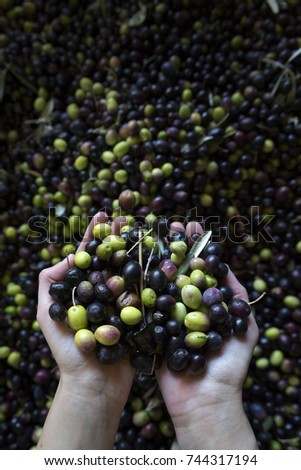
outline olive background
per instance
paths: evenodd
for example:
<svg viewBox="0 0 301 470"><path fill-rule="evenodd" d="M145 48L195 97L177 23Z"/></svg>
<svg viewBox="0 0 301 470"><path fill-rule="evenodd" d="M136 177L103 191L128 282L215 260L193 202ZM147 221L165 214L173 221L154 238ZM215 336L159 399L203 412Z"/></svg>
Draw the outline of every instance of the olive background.
<svg viewBox="0 0 301 470"><path fill-rule="evenodd" d="M301 285L301 191L300 178L301 132L300 114L301 110L301 2L297 0L275 1L196 0L140 1L24 1L0 0L0 261L0 449L34 449L57 385L58 370L36 321L38 272L75 251L90 217L104 207L111 216L119 213L119 195L125 188L135 191L137 203L129 213L141 220L149 213L188 220L197 217L224 247L223 261L227 262L247 289L251 300L258 300L254 306L261 335L251 362L243 393L244 405L261 449L300 449L301 429L300 289ZM168 449L175 445L172 426L153 377L137 375L131 396L123 413L115 445L116 449Z"/></svg>

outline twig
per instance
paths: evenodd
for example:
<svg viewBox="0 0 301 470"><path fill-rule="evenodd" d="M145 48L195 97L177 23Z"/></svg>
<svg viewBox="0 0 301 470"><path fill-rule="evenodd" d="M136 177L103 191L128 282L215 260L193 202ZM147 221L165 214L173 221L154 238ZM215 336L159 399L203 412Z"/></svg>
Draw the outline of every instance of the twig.
<svg viewBox="0 0 301 470"><path fill-rule="evenodd" d="M256 303L262 299L266 294L266 292L263 292L258 298L250 302L249 301L249 305L255 304Z"/></svg>
<svg viewBox="0 0 301 470"><path fill-rule="evenodd" d="M150 234L153 229L151 227L151 229L140 237L140 233L141 229L139 229L139 238L137 242L128 250L126 254L128 255L139 243L140 245L140 241L148 235Z"/></svg>

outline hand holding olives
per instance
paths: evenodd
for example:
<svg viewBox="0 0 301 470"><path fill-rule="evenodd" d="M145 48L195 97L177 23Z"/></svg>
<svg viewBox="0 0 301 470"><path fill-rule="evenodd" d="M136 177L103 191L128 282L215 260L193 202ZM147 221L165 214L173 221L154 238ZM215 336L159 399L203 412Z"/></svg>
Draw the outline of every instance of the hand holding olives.
<svg viewBox="0 0 301 470"><path fill-rule="evenodd" d="M98 257L97 270L93 267L92 256L89 252L92 242L81 244L75 256L75 267L70 267L61 282L51 284L49 291L54 301L48 312L54 321L66 321L75 334L75 344L83 352L96 351L99 361L104 364L112 364L128 353L132 365L145 373L152 374L155 368L159 367L164 358L167 362L167 367L174 372L186 370L195 375L205 372L209 353L222 349L224 338L233 335L241 336L247 333L248 325L247 318L251 312L250 306L245 300L234 297L225 286L225 278L229 268L221 261L222 247L210 240L210 234L205 234L199 225L199 232L191 233L191 226L177 225L163 227L163 219L158 222L155 217L143 224L131 217L130 221L117 219L94 225L92 229L94 256Z"/></svg>

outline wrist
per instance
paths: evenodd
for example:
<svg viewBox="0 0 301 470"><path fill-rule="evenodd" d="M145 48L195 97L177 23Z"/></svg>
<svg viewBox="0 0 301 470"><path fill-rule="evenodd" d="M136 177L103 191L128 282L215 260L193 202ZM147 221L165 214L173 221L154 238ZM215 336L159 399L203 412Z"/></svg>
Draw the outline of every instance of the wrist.
<svg viewBox="0 0 301 470"><path fill-rule="evenodd" d="M120 414L124 405L124 399L122 394L111 391L110 384L103 380L104 381L99 380L97 384L90 381L82 380L77 377L72 377L65 375L61 375L59 382L58 391L63 398L67 399L76 406L85 406L89 404L97 409L110 414L116 415Z"/></svg>
<svg viewBox="0 0 301 470"><path fill-rule="evenodd" d="M244 411L241 398L233 396L232 400L217 402L205 405L200 403L199 408L195 408L188 413L177 416L173 421L175 427L178 443L181 449L214 449L218 450L243 449L257 449L257 443L250 424Z"/></svg>
<svg viewBox="0 0 301 470"><path fill-rule="evenodd" d="M75 384L61 378L52 404L49 411L38 446L39 449L66 449L70 450L89 449L112 449L119 423L121 410L117 405L104 394L98 394L86 387L82 388L79 383Z"/></svg>

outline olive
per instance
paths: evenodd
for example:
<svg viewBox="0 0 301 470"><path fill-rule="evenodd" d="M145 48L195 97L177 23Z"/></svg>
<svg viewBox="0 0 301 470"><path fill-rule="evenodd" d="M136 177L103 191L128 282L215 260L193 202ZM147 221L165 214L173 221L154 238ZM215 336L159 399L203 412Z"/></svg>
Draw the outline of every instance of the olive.
<svg viewBox="0 0 301 470"><path fill-rule="evenodd" d="M203 354L197 352L191 354L190 357L188 366L188 370L190 374L195 375L203 374L207 367L208 362L206 358Z"/></svg>
<svg viewBox="0 0 301 470"><path fill-rule="evenodd" d="M60 322L64 321L67 317L67 311L66 307L62 304L58 303L52 303L49 308L49 314L52 320Z"/></svg>
<svg viewBox="0 0 301 470"><path fill-rule="evenodd" d="M74 305L68 309L67 314L68 325L74 330L77 331L88 326L88 321L86 309L81 305Z"/></svg>
<svg viewBox="0 0 301 470"><path fill-rule="evenodd" d="M135 261L128 261L124 266L122 270L122 276L124 279L126 287L132 287L140 282L142 270L140 265L139 262Z"/></svg>
<svg viewBox="0 0 301 470"><path fill-rule="evenodd" d="M64 276L64 281L68 283L71 287L74 287L78 285L81 281L86 280L86 276L87 276L85 271L78 267L72 267L67 270Z"/></svg>
<svg viewBox="0 0 301 470"><path fill-rule="evenodd" d="M98 301L94 301L88 305L86 309L87 313L87 317L89 321L93 324L100 324L105 318L107 314L107 310L105 304L102 303Z"/></svg>
<svg viewBox="0 0 301 470"><path fill-rule="evenodd" d="M94 350L96 346L96 343L94 335L92 331L88 329L80 329L75 333L74 340L76 345L80 351L84 353L88 353Z"/></svg>
<svg viewBox="0 0 301 470"><path fill-rule="evenodd" d="M170 371L175 372L179 372L185 369L188 365L190 357L189 353L186 349L182 348L178 348L168 357L167 362L167 366Z"/></svg>
<svg viewBox="0 0 301 470"><path fill-rule="evenodd" d="M157 292L159 293L163 291L166 288L168 280L165 273L160 269L154 269L149 273L148 282L149 286Z"/></svg>
<svg viewBox="0 0 301 470"><path fill-rule="evenodd" d="M119 342L111 346L100 345L97 350L97 356L99 360L102 364L109 365L113 364L119 361L126 354L127 350L127 348L121 343Z"/></svg>
<svg viewBox="0 0 301 470"><path fill-rule="evenodd" d="M71 298L71 285L64 281L58 281L60 282L55 282L51 283L49 290L49 293L54 300L58 300L65 301Z"/></svg>

